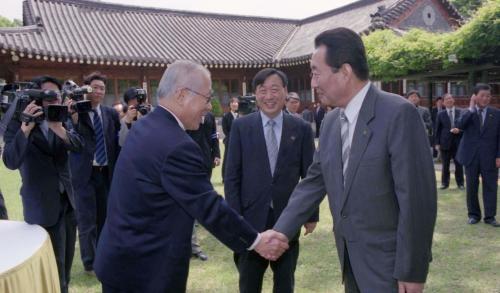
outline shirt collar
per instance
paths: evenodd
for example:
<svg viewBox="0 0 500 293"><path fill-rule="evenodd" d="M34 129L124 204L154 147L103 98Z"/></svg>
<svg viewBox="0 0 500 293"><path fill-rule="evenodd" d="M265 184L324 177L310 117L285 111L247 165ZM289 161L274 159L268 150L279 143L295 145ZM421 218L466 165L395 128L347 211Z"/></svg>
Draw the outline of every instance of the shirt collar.
<svg viewBox="0 0 500 293"><path fill-rule="evenodd" d="M357 117L359 113L364 100L368 91L370 87L371 83L368 81L366 85L353 97L346 107L344 111L345 114L349 122L352 123Z"/></svg>
<svg viewBox="0 0 500 293"><path fill-rule="evenodd" d="M170 110L166 107L162 105L159 104L158 106L164 109L172 115L176 120L179 126L184 130L185 130L185 128L183 124L175 114Z"/></svg>
<svg viewBox="0 0 500 293"><path fill-rule="evenodd" d="M283 121L283 111L279 111L281 112L274 118L272 120L274 120L276 124L276 126L281 128ZM264 127L265 127L267 123L272 118L270 118L261 111L260 112L262 120L263 126Z"/></svg>
<svg viewBox="0 0 500 293"><path fill-rule="evenodd" d="M96 111L99 116L101 116L101 104L98 104L95 109L92 109Z"/></svg>

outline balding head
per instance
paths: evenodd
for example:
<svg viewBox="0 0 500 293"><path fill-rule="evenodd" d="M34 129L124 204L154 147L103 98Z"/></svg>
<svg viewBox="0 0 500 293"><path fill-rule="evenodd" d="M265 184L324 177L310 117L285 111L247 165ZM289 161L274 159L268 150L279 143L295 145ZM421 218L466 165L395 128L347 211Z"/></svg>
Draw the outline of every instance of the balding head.
<svg viewBox="0 0 500 293"><path fill-rule="evenodd" d="M182 60L183 61L177 61L170 65L164 73L159 85L158 92L158 103L172 112L182 123L187 130L194 130L198 129L202 118L206 113L211 110L211 87L210 72L203 66L194 62Z"/></svg>
<svg viewBox="0 0 500 293"><path fill-rule="evenodd" d="M199 87L202 81L207 78L210 79L210 73L203 65L187 60L178 60L168 66L168 67L164 73L158 87L158 98L162 99L175 96L176 90L183 88L194 88Z"/></svg>

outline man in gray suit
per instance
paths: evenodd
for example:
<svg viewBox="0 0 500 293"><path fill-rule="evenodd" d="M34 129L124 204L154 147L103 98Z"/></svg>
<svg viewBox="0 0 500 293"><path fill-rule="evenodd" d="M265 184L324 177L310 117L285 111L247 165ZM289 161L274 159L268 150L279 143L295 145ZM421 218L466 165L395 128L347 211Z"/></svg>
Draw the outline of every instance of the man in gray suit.
<svg viewBox="0 0 500 293"><path fill-rule="evenodd" d="M419 104L420 104L421 97L419 92L415 90L412 90L406 94L407 99L416 107L423 123L428 136L430 141L433 135L433 125L431 117L431 114L428 108L420 106Z"/></svg>
<svg viewBox="0 0 500 293"><path fill-rule="evenodd" d="M295 189L288 204L273 229L291 239L301 225L305 223L327 194L334 223L334 231L346 292L422 292L431 259L431 247L436 215L436 183L432 160L425 131L417 110L413 105L401 97L379 90L368 81L369 74L364 46L358 34L346 28L337 28L318 35L315 40L316 49L311 59L312 85L325 102L337 108L326 115L319 138L320 143L306 177Z"/></svg>

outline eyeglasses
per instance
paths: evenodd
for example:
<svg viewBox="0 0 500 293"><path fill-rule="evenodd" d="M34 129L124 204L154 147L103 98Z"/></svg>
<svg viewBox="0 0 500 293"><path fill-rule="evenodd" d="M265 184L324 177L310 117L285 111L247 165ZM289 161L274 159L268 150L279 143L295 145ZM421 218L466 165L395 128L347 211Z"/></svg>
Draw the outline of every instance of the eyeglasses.
<svg viewBox="0 0 500 293"><path fill-rule="evenodd" d="M193 93L203 97L206 99L206 103L209 104L213 98L213 90L211 90L209 95L208 96L200 93L189 88L184 88L187 90Z"/></svg>

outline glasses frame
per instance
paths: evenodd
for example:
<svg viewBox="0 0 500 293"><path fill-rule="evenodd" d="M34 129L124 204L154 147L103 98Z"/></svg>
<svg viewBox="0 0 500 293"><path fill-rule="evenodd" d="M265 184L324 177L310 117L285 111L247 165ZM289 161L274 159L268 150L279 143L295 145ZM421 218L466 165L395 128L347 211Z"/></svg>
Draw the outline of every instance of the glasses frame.
<svg viewBox="0 0 500 293"><path fill-rule="evenodd" d="M192 89L186 87L185 89L189 91L206 99L206 103L208 104L212 101L214 97L213 94L214 94L213 90L211 90L209 95L208 96L200 93Z"/></svg>

